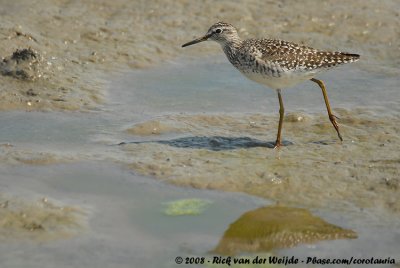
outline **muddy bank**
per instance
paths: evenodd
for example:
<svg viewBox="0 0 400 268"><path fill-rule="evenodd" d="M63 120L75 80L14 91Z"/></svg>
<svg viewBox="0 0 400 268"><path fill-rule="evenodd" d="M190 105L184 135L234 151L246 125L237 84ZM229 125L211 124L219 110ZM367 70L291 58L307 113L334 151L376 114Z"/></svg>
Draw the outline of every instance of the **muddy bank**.
<svg viewBox="0 0 400 268"><path fill-rule="evenodd" d="M398 154L400 141L398 136L400 121L399 117L381 117L361 109L349 110L336 110L345 142L340 143L326 115L290 114L285 118L283 136L287 145L278 152L271 148L276 135L277 117L255 114L233 116L219 115L171 115L158 119L164 128L166 136L154 134L155 121L143 122L137 127L141 130L137 131L134 125L128 132L144 134L144 126L148 124L149 142L122 143L121 148L128 156L130 167L137 172L179 185L203 189L217 189L227 191L243 192L278 201L284 204L311 207L339 208L346 209L347 201L361 208L383 209L391 213L400 213L400 203L397 197L400 189L399 173L400 165ZM176 139L168 138L169 130L180 134Z"/></svg>
<svg viewBox="0 0 400 268"><path fill-rule="evenodd" d="M234 22L243 38L258 37L280 38L311 45L321 49L349 51L362 54L362 60L359 64L362 68L397 74L400 56L399 43L400 38L399 15L396 1L386 1L377 6L375 1L330 1L322 3L317 1L299 2L271 1L262 3L257 1L208 1L204 3L191 3L184 1L138 1L115 0L111 3L107 1L73 1L49 0L37 2L24 0L16 2L1 1L0 55L4 61L19 49L34 49L38 56L40 77L31 81L22 80L12 76L1 76L0 95L0 110L18 109L27 110L79 110L92 109L104 101L105 77L110 75L110 70L116 71L131 68L144 68L181 55L194 56L217 53L222 53L216 44L204 44L189 50L180 49L180 45L193 37L204 33L213 22L221 20ZM293 9L297 15L293 18Z"/></svg>
<svg viewBox="0 0 400 268"><path fill-rule="evenodd" d="M48 165L60 163L64 163L71 162L76 160L73 156L69 155L65 155L54 152L43 151L37 150L28 149L8 143L0 144L0 161L4 164L16 165L20 164L37 165Z"/></svg>

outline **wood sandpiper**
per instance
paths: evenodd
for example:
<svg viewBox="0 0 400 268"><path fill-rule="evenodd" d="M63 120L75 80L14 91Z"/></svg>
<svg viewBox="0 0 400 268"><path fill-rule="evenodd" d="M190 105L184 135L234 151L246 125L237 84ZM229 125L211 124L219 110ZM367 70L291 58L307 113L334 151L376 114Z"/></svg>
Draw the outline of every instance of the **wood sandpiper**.
<svg viewBox="0 0 400 268"><path fill-rule="evenodd" d="M221 46L229 61L244 75L251 80L269 87L277 91L280 106L279 113L280 115L277 136L275 144L275 148L281 147L281 133L284 114L284 107L281 93L281 89L290 87L307 80L310 80L318 84L322 91L328 113L329 118L337 133L340 140L343 141L336 119L337 117L332 113L329 102L324 82L313 77L321 72L336 66L356 61L359 59L360 55L341 52L334 52L322 51L309 47L281 40L263 39L253 39L241 40L235 27L228 23L218 22L211 26L205 35L181 46L184 47L204 41L211 40L218 42Z"/></svg>

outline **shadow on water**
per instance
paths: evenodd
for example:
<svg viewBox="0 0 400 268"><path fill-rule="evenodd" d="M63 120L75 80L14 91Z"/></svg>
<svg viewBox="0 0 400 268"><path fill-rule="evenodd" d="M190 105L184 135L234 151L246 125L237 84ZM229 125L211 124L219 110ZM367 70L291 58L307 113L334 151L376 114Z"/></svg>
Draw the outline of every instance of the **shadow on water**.
<svg viewBox="0 0 400 268"><path fill-rule="evenodd" d="M122 142L117 145L131 144L152 143L157 143L164 144L175 147L180 148L205 149L213 150L214 151L229 150L245 148L261 147L274 148L276 142L267 142L247 137L228 137L214 136L208 137L200 136L196 136L192 137L186 137L169 140L150 141L128 142ZM281 143L285 146L292 145L293 143L288 141L284 141Z"/></svg>

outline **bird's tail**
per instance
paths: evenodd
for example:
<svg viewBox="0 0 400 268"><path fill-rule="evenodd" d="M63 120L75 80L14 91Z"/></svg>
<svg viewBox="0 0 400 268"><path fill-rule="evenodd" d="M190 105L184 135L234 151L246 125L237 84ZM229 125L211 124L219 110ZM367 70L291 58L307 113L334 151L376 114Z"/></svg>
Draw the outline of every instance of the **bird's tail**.
<svg viewBox="0 0 400 268"><path fill-rule="evenodd" d="M321 52L321 63L320 67L325 68L331 68L340 65L357 61L361 57L359 56L361 55L342 52Z"/></svg>
<svg viewBox="0 0 400 268"><path fill-rule="evenodd" d="M355 54L342 52L341 53L337 55L339 59L340 57L344 63L354 62L359 60L360 59L360 55L359 54Z"/></svg>

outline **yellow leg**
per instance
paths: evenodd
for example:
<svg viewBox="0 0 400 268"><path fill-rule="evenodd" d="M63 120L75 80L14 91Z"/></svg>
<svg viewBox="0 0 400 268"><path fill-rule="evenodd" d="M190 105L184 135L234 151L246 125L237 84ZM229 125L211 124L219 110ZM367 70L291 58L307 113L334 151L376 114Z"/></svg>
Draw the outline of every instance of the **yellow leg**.
<svg viewBox="0 0 400 268"><path fill-rule="evenodd" d="M336 121L336 117L331 111L331 110L327 94L326 89L324 83L320 80L313 78L310 80L316 83L317 83L322 90L323 95L326 106L328 113L329 118L337 133L340 140L343 141L343 139L340 133L339 128L339 127Z"/></svg>
<svg viewBox="0 0 400 268"><path fill-rule="evenodd" d="M280 107L279 112L280 116L279 120L278 131L276 140L275 145L275 149L280 147L282 145L281 142L281 133L283 121L284 113L284 107L280 89L277 89L278 96L279 100Z"/></svg>

